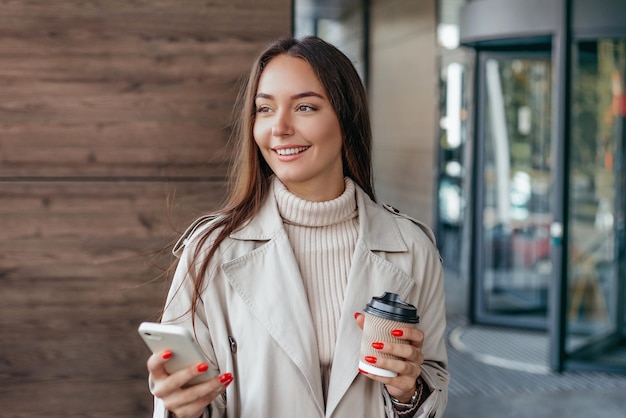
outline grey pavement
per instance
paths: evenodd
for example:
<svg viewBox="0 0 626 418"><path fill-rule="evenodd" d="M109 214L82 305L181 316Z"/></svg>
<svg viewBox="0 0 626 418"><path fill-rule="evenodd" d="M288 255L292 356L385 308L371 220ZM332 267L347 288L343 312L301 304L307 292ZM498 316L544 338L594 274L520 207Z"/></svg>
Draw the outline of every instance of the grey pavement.
<svg viewBox="0 0 626 418"><path fill-rule="evenodd" d="M615 389L613 390L567 390L499 395L459 397L451 397L446 411L445 418L465 418L469 417L484 418L544 418L567 417L604 418L626 418L626 389Z"/></svg>
<svg viewBox="0 0 626 418"><path fill-rule="evenodd" d="M449 403L444 418L474 417L479 418L544 418L577 417L626 418L626 375L591 372L567 372L560 374L552 372L548 366L548 336L542 332L517 330L506 328L468 324L466 315L467 297L467 284L452 272L446 271L446 298L448 315L447 340L449 360L449 368L452 378L449 389Z"/></svg>

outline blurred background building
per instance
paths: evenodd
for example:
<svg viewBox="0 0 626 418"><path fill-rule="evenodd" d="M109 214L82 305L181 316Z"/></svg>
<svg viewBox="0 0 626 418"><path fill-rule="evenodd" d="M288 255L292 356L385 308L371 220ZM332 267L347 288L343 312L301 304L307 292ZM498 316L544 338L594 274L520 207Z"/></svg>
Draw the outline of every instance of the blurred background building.
<svg viewBox="0 0 626 418"><path fill-rule="evenodd" d="M144 364L148 353L135 332L140 321L157 319L168 287L162 271L172 260L163 250L193 218L221 205L230 157L231 112L239 87L257 53L275 36L315 34L335 44L352 59L367 88L371 104L377 198L434 227L447 272L448 309L467 317L470 324L537 332L548 340L547 368L555 370L626 372L626 268L624 220L626 201L626 94L626 0L216 0L89 1L61 0L53 2L17 1L3 3L0 18L0 292L0 403L6 416L30 416L45 412L52 416L146 416L151 409Z"/></svg>
<svg viewBox="0 0 626 418"><path fill-rule="evenodd" d="M625 318L626 270L624 216L626 204L625 138L626 0L511 0L365 1L295 0L295 33L314 33L337 44L353 57L367 84L372 106L378 196L412 215L433 223L447 270L463 281L469 319L474 323L541 330L550 335L550 367L556 371L579 368L626 372Z"/></svg>

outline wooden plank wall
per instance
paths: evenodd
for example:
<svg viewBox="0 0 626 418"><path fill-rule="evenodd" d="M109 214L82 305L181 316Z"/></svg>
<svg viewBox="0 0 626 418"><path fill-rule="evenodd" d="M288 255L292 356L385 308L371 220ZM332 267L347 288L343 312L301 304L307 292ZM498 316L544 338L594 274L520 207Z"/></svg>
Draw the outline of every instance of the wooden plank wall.
<svg viewBox="0 0 626 418"><path fill-rule="evenodd" d="M257 53L271 38L291 32L291 0L0 0L0 417L137 417L150 415L151 400L146 383L145 361L149 353L135 332L139 322L157 318L168 285L161 271L171 260L167 252L153 252L171 243L193 216L216 207L223 195L225 172L230 155L227 144L230 131L229 119L239 84Z"/></svg>

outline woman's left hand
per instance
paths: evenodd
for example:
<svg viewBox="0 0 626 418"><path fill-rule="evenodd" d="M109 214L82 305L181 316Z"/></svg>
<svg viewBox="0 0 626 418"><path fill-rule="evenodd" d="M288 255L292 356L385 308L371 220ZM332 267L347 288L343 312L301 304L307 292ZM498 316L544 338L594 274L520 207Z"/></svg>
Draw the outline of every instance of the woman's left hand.
<svg viewBox="0 0 626 418"><path fill-rule="evenodd" d="M381 357L369 358L364 358L363 360L382 369L393 371L399 373L395 378L384 377L363 373L368 377L385 385L389 394L401 402L409 402L415 392L417 380L421 373L421 364L425 361L421 351L424 337L422 330L414 328L398 328L397 330L393 330L395 338L408 341L410 344L384 343L381 348L373 347L379 352L392 355L401 359L398 360L390 359ZM356 313L355 319L359 327L363 330L364 318L364 314Z"/></svg>

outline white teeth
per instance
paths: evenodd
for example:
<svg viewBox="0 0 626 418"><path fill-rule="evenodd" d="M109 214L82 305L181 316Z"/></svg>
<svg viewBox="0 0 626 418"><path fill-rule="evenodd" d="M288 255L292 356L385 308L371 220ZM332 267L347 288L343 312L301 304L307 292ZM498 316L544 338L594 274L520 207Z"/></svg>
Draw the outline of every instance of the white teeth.
<svg viewBox="0 0 626 418"><path fill-rule="evenodd" d="M281 149L277 149L276 152L280 155L291 155L299 153L304 151L310 147L304 146L302 147L293 148Z"/></svg>

